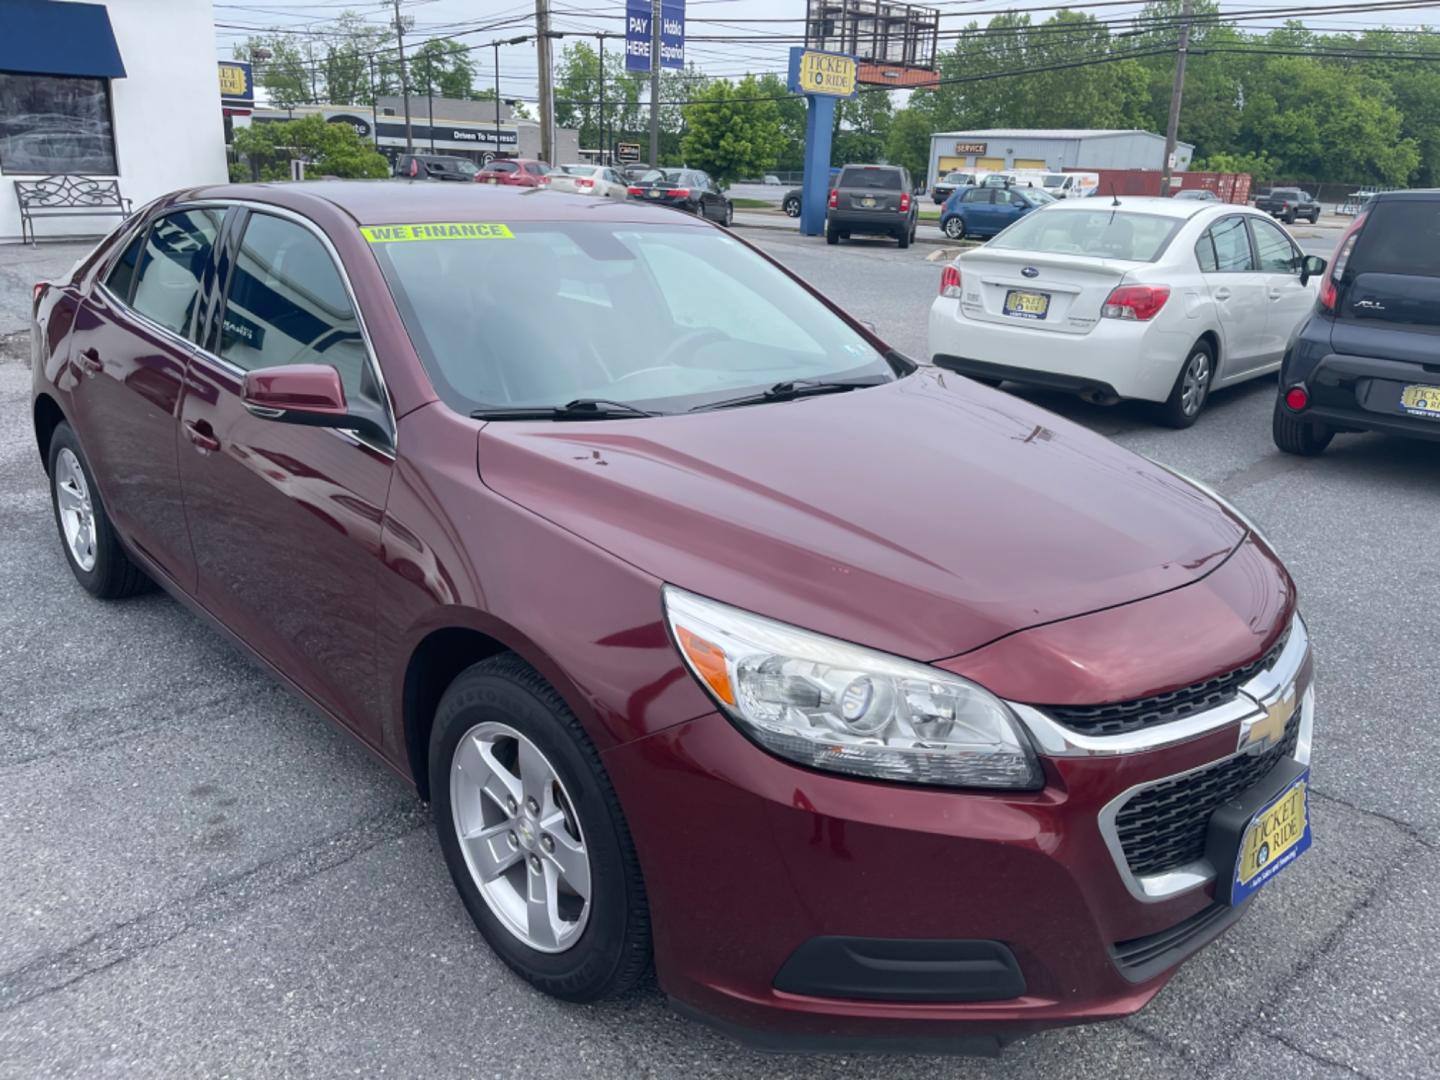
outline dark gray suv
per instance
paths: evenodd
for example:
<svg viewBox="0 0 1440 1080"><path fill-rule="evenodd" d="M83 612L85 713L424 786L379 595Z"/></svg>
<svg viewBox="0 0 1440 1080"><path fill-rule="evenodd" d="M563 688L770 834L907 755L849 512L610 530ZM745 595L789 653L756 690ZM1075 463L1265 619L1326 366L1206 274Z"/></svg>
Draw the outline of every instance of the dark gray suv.
<svg viewBox="0 0 1440 1080"><path fill-rule="evenodd" d="M918 217L918 207L908 171L902 167L883 165L846 165L841 171L829 196L826 224L826 243L834 244L853 235L882 235L895 237L903 250L914 240Z"/></svg>

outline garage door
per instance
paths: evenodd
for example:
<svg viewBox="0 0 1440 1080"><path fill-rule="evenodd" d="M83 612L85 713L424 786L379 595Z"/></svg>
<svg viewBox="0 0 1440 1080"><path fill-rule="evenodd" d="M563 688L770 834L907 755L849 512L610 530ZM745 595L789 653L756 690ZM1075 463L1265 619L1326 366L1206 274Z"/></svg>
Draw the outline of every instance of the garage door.
<svg viewBox="0 0 1440 1080"><path fill-rule="evenodd" d="M1020 159L1015 159L1014 168L1018 170L1047 170L1047 164L1044 159Z"/></svg>
<svg viewBox="0 0 1440 1080"><path fill-rule="evenodd" d="M954 171L965 171L966 167L967 159L963 157L949 156L941 156L938 160L938 175L943 176L949 172Z"/></svg>
<svg viewBox="0 0 1440 1080"><path fill-rule="evenodd" d="M983 157L977 159L975 166L976 170L987 171L1000 171L1005 169L1005 162L1003 158L997 158Z"/></svg>

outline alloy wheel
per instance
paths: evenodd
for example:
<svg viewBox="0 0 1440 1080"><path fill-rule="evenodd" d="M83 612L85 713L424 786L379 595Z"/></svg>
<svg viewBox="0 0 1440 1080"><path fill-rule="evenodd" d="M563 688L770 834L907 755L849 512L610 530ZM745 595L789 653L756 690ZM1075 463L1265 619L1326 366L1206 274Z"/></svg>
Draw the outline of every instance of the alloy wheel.
<svg viewBox="0 0 1440 1080"><path fill-rule="evenodd" d="M573 946L584 930L590 912L591 862L572 801L553 765L531 740L506 724L486 721L471 728L458 742L451 764L451 807L456 837L479 894L503 926L524 945L542 953L560 953Z"/></svg>
<svg viewBox="0 0 1440 1080"><path fill-rule="evenodd" d="M56 458L53 483L55 496L65 540L72 559L81 570L87 573L94 569L96 560L96 525L94 509L83 470L76 455L69 448L62 448Z"/></svg>
<svg viewBox="0 0 1440 1080"><path fill-rule="evenodd" d="M962 239L965 233L965 226L963 220L958 217L951 217L946 220L944 230L947 236L952 239Z"/></svg>
<svg viewBox="0 0 1440 1080"><path fill-rule="evenodd" d="M1182 409L1187 416L1197 416L1205 401L1211 376L1211 360L1209 354L1202 350L1196 350L1187 361L1182 385L1181 398Z"/></svg>

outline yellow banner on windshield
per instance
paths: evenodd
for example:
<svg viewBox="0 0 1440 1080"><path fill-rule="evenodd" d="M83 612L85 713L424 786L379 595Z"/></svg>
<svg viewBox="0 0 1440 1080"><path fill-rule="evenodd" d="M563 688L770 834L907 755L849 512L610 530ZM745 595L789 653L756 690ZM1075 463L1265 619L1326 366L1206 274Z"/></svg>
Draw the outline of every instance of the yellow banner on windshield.
<svg viewBox="0 0 1440 1080"><path fill-rule="evenodd" d="M429 223L374 226L363 226L360 231L369 243L385 243L424 240L460 240L513 239L513 234L507 225L494 223Z"/></svg>

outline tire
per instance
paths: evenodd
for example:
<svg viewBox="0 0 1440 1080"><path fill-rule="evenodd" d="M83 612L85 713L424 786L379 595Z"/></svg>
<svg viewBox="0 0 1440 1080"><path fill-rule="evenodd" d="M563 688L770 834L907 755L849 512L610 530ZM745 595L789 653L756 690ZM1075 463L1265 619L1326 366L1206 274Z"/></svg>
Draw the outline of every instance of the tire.
<svg viewBox="0 0 1440 1080"><path fill-rule="evenodd" d="M733 204L727 201L722 223L723 227L728 228L732 227L733 223L733 215L734 213Z"/></svg>
<svg viewBox="0 0 1440 1080"><path fill-rule="evenodd" d="M1334 429L1318 421L1302 419L1289 410L1284 404L1281 396L1277 396L1274 408L1272 426L1273 439L1277 448L1286 453L1309 457L1318 456L1327 448L1335 433Z"/></svg>
<svg viewBox="0 0 1440 1080"><path fill-rule="evenodd" d="M1296 221L1296 216L1293 211L1284 215L1282 220L1288 225L1294 225Z"/></svg>
<svg viewBox="0 0 1440 1080"><path fill-rule="evenodd" d="M827 227L825 234L826 243L830 245L835 245L839 243L840 235L838 230L832 227Z"/></svg>
<svg viewBox="0 0 1440 1080"><path fill-rule="evenodd" d="M946 236L954 240L963 240L966 235L966 227L963 219L957 215L946 219L942 226Z"/></svg>
<svg viewBox="0 0 1440 1080"><path fill-rule="evenodd" d="M913 239L913 234L911 228L905 227L897 237L898 247L902 250L908 249Z"/></svg>
<svg viewBox="0 0 1440 1080"><path fill-rule="evenodd" d="M1158 419L1164 425L1178 429L1188 428L1194 424L1206 405L1215 370L1214 348L1202 339L1191 347L1179 372L1169 397L1158 409Z"/></svg>
<svg viewBox="0 0 1440 1080"><path fill-rule="evenodd" d="M796 198L785 199L783 205L783 209L786 215L792 218L800 217L801 209L800 199Z"/></svg>
<svg viewBox="0 0 1440 1080"><path fill-rule="evenodd" d="M101 599L122 599L153 589L154 583L130 558L121 544L94 481L91 469L69 424L62 421L52 433L47 463L53 512L66 560L78 582L92 595Z"/></svg>
<svg viewBox="0 0 1440 1080"><path fill-rule="evenodd" d="M642 876L624 816L596 749L569 707L532 667L508 652L477 663L460 674L444 693L435 716L429 750L433 814L442 851L464 905L489 945L511 969L542 992L568 1001L589 1002L623 994L646 976L651 960L651 928ZM535 948L506 917L501 899L512 891L528 915L525 894L509 883L517 876L521 888L528 887L531 863L538 859L545 880L570 881L559 867L578 858L587 868L589 901L567 931L555 931L551 919L542 923L554 947ZM493 898L487 899L461 845L458 820L492 831L506 829L492 841L514 862L485 886ZM512 785L494 781L490 788L522 795L513 811L479 791L479 776L498 776L486 763L502 761L508 754L508 768L524 776L523 762L538 762L549 768L549 782L536 786L511 776ZM530 812L528 794L534 788L546 792L539 814ZM476 751L473 736L494 738L489 759ZM574 892L564 896L554 887L574 915L581 903ZM560 850L553 837L561 836L567 858L542 854ZM467 761L477 782L469 786L463 766ZM462 766L451 774L463 742ZM520 758L522 741L528 744L528 757ZM475 843L471 851L488 851L488 846Z"/></svg>
<svg viewBox="0 0 1440 1080"><path fill-rule="evenodd" d="M1312 225L1318 224L1319 213L1317 212L1309 216L1309 220Z"/></svg>

